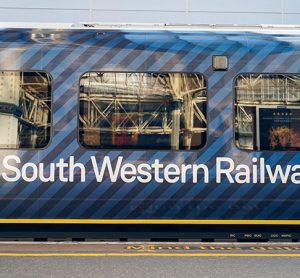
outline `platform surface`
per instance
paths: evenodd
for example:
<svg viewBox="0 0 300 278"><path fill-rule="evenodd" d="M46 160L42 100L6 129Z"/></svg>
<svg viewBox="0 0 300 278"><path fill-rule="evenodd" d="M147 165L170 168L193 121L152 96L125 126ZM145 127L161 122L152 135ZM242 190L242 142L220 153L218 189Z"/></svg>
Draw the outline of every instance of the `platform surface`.
<svg viewBox="0 0 300 278"><path fill-rule="evenodd" d="M300 277L300 244L296 243L196 243L148 243L130 242L126 243L110 242L47 242L43 243L29 242L0 242L0 277L141 277L145 278L150 277Z"/></svg>

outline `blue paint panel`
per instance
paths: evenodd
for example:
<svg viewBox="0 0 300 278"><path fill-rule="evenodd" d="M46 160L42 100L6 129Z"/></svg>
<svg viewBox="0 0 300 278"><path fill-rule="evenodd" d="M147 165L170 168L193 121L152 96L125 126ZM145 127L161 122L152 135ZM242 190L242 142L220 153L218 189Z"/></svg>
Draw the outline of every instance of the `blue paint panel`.
<svg viewBox="0 0 300 278"><path fill-rule="evenodd" d="M236 148L233 143L233 95L234 77L243 72L277 72L281 73L300 72L299 63L300 35L290 34L283 35L261 34L246 32L216 32L124 31L105 31L99 36L100 31L88 30L61 31L60 43L41 43L30 39L30 30L19 31L1 30L0 43L0 61L4 69L39 69L48 71L53 78L53 127L54 131L51 143L45 150L23 150L17 151L23 163L29 162L49 164L73 155L76 161L84 164L88 172L86 181L81 183L78 179L71 183L64 183L58 180L54 182L44 183L37 181L29 184L21 181L13 183L0 181L0 218L72 218L111 219L278 219L300 219L300 192L299 185L275 183L255 184L231 184L225 180L218 185L215 181L216 170L215 165L216 157L226 156L234 158L235 163L251 164L251 157L262 157L272 166L289 164L298 165L300 157L296 152L263 152L247 153ZM208 82L208 116L209 120L207 144L203 149L195 151L179 151L87 150L79 146L77 139L78 84L80 75L89 70L148 71L178 71L203 73ZM136 181L126 185L120 178L113 184L107 176L101 183L97 182L94 176L90 159L93 154L100 161L108 154L114 164L119 156L123 156L125 162L153 163L156 158L165 164L204 163L210 167L210 183L204 184L202 175L197 184L193 184L189 173L186 184L177 183L171 184L166 183L158 184L154 181L144 184ZM217 54L227 55L229 59L229 70L224 72L214 72L211 67L212 56ZM11 151L6 150L2 153L6 155Z"/></svg>

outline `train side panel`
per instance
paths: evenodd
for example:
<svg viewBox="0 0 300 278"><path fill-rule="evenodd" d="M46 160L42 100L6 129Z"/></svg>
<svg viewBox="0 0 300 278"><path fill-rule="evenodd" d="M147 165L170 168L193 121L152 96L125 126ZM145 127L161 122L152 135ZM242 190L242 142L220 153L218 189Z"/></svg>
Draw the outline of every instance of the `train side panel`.
<svg viewBox="0 0 300 278"><path fill-rule="evenodd" d="M299 73L299 35L283 35L261 34L249 32L210 32L130 31L122 30L110 31L92 30L48 31L46 36L38 35L36 30L7 29L1 31L0 51L1 71L41 71L49 73L52 78L52 137L49 145L41 149L1 149L2 160L8 156L18 156L21 161L17 166L20 170L24 164L31 162L37 165L43 163L46 175L50 170L50 163L57 163L62 159L69 164L72 156L75 163L81 163L85 170L85 180L82 182L79 168L75 170L74 181L64 181L63 177L69 178L70 172L69 166L65 167L62 174L56 171L54 181L43 182L38 178L30 183L21 178L12 182L6 181L1 176L0 201L0 219L42 219L141 220L179 220L300 220L300 187L290 181L286 183L279 179L272 183L267 177L264 182L238 182L236 175L239 171L235 168L230 174L234 182L225 174L217 181L218 171L217 158L231 159L236 167L243 164L249 167L251 177L253 173L253 158L262 158L273 170L275 166L298 165L300 160L300 154L295 151L284 152L276 151L247 151L238 149L234 142L234 83L237 76L242 73ZM89 71L110 72L180 72L203 74L207 81L207 109L208 127L207 144L199 150L181 150L87 149L80 145L78 140L79 82L81 75ZM192 172L187 172L186 181L168 182L164 179L161 183L152 178L149 182L143 183L135 179L131 182L126 182L118 175L116 181L112 181L109 171L105 171L102 181L97 181L92 156L101 168L106 156L115 170L122 156L122 164L129 163L135 165L143 163L151 165L157 160L165 166L169 164L183 165L204 164L209 170L208 181L205 181L205 173L200 169L196 175L198 181L194 183ZM214 71L212 67L212 55L226 55L229 60L229 69L225 71ZM222 164L224 170L229 164Z"/></svg>

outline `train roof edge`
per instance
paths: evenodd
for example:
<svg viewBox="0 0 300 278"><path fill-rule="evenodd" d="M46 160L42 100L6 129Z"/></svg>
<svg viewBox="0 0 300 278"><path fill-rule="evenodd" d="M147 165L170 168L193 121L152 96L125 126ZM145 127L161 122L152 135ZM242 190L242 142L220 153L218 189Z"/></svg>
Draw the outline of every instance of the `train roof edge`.
<svg viewBox="0 0 300 278"><path fill-rule="evenodd" d="M300 31L300 25L267 24L248 25L242 24L196 24L174 23L106 23L90 22L68 23L57 23L47 22L43 23L37 22L0 22L0 29L8 28L29 29L97 29L114 30L118 29L133 30L162 30L185 31L211 31L215 30L222 31L251 31L262 32L295 31Z"/></svg>

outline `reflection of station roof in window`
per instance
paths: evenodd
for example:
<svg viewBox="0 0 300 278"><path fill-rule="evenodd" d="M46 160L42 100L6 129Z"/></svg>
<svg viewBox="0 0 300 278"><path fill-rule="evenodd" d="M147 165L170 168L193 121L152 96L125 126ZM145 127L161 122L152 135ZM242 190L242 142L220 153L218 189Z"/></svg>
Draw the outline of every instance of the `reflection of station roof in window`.
<svg viewBox="0 0 300 278"><path fill-rule="evenodd" d="M23 72L22 83L22 88L31 92L32 93L38 94L45 93L49 94L49 85L51 82L50 78L49 80L49 75L43 74L45 73L35 72L25 72L24 74Z"/></svg>
<svg viewBox="0 0 300 278"><path fill-rule="evenodd" d="M116 96L123 98L141 98L145 100L155 98L156 100L165 98L177 100L178 99L182 99L185 95L192 94L196 96L200 95L204 96L205 92L205 83L204 79L196 74L178 73L100 73L92 72L84 75L81 80L80 84L83 88L83 93L94 93L98 95L105 95L105 97Z"/></svg>
<svg viewBox="0 0 300 278"><path fill-rule="evenodd" d="M235 86L237 95L236 96L238 101L249 102L271 103L292 102L300 102L300 75L292 75L270 74L244 74L239 76L236 82L236 86Z"/></svg>

